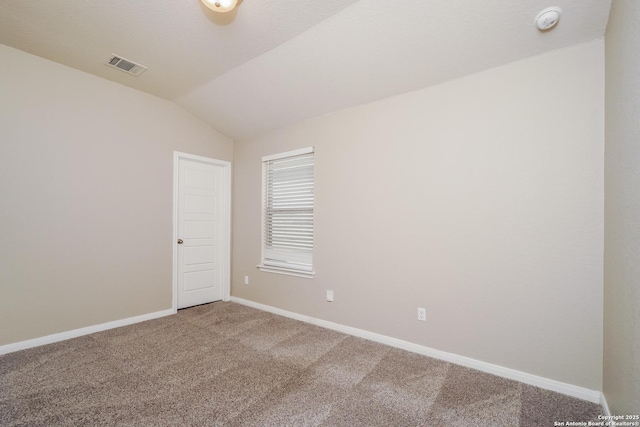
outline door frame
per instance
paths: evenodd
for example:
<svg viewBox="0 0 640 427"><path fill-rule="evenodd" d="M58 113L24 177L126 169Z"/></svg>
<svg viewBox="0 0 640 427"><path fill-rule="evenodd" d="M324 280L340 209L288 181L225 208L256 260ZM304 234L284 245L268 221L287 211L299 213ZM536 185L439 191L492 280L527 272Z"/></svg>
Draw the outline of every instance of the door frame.
<svg viewBox="0 0 640 427"><path fill-rule="evenodd" d="M222 256L222 269L223 281L222 285L223 301L230 301L230 270L231 242L230 238L231 232L231 162L206 157L175 151L174 150L173 161L173 226L172 251L173 255L172 280L173 289L172 298L172 310L177 313L178 293L178 249L177 245L178 233L178 203L179 181L179 163L181 159L190 160L213 165L223 168L223 202L224 206L222 212L224 228L221 238L223 243L224 250Z"/></svg>

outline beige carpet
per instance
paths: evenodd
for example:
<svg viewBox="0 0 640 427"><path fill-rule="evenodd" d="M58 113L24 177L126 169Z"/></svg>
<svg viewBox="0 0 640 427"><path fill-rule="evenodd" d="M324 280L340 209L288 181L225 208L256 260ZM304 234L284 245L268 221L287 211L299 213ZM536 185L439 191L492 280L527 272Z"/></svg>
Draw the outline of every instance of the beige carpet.
<svg viewBox="0 0 640 427"><path fill-rule="evenodd" d="M219 302L181 311L176 315L5 355L0 357L0 426L101 426L169 426L510 426L553 426L554 421L595 421L601 410L597 405L448 363L235 304Z"/></svg>

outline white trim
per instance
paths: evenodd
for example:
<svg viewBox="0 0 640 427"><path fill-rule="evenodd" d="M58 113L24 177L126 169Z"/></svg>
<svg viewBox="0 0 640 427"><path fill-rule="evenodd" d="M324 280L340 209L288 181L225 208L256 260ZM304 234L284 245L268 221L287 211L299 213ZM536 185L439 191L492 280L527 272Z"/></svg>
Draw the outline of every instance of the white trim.
<svg viewBox="0 0 640 427"><path fill-rule="evenodd" d="M172 267L172 309L177 312L177 298L178 288L177 265L178 259L176 242L178 238L177 232L178 228L178 207L179 171L178 167L180 159L184 159L191 160L223 167L223 199L225 206L223 214L224 230L223 240L225 248L222 255L223 258L222 265L226 267L223 270L223 301L230 301L230 269L231 239L230 235L231 231L231 162L175 151L174 150L173 163L173 228L172 249L173 258Z"/></svg>
<svg viewBox="0 0 640 427"><path fill-rule="evenodd" d="M305 147L307 148L298 149L276 154L264 156L262 158L262 162L284 158L289 157L312 153L314 152L314 147Z"/></svg>
<svg viewBox="0 0 640 427"><path fill-rule="evenodd" d="M54 334L15 343L0 346L0 355L48 344L66 340L98 332L158 318L174 314L177 312L173 309L165 310L105 323L64 332Z"/></svg>
<svg viewBox="0 0 640 427"><path fill-rule="evenodd" d="M603 409L604 413L604 415L610 417L611 415L611 413L605 396L604 393L601 393L600 400L600 402L599 402Z"/></svg>
<svg viewBox="0 0 640 427"><path fill-rule="evenodd" d="M280 274L312 279L316 273L313 271L308 271L291 269L279 267L270 266L262 265L258 265L256 266L260 271L264 272Z"/></svg>
<svg viewBox="0 0 640 427"><path fill-rule="evenodd" d="M235 297L231 297L231 301L258 309L316 325L322 327L373 341L456 364L527 384L596 403L601 403L601 392L545 378L466 357L434 349L406 341L367 331L323 320Z"/></svg>

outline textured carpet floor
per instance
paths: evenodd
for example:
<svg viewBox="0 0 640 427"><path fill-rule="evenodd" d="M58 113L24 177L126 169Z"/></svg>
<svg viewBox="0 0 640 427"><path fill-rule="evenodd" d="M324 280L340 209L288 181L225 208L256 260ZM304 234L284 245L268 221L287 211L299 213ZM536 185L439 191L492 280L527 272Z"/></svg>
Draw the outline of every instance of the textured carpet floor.
<svg viewBox="0 0 640 427"><path fill-rule="evenodd" d="M555 421L594 421L600 413L600 406L516 382L232 303L220 302L183 310L175 315L57 343L0 356L0 425L141 426L186 425L201 426L552 426Z"/></svg>

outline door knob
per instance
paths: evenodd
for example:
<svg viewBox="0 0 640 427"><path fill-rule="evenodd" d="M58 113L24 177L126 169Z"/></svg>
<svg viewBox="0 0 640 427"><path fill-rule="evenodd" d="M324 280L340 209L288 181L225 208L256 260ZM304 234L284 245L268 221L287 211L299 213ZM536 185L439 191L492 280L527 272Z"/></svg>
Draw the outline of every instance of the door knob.
<svg viewBox="0 0 640 427"><path fill-rule="evenodd" d="M183 244L183 240L182 239L178 239L177 242L179 244Z"/></svg>

